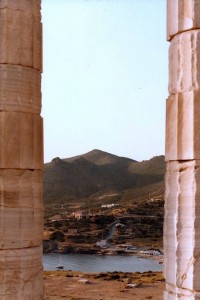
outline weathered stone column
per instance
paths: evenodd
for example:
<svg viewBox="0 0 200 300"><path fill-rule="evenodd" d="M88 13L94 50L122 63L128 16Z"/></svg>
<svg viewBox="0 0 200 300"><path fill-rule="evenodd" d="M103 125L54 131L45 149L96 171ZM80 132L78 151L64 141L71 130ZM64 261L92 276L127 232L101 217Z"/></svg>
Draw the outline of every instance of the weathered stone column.
<svg viewBox="0 0 200 300"><path fill-rule="evenodd" d="M36 300L43 299L42 262L42 232L43 222L42 189L43 147L43 137L42 120L40 116L41 108L41 81L42 59L42 31L40 7L40 0L0 0L0 300Z"/></svg>
<svg viewBox="0 0 200 300"><path fill-rule="evenodd" d="M200 0L167 0L167 38L171 42L169 52L169 96L167 100L166 131L166 160L167 164L166 181L165 213L164 232L164 274L166 281L166 286L163 299L168 300L182 299L193 300L200 299Z"/></svg>

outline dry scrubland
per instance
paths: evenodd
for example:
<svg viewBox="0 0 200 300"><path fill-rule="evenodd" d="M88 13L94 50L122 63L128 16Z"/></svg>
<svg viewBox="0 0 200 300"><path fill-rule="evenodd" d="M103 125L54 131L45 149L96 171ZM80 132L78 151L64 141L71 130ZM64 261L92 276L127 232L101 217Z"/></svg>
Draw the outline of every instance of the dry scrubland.
<svg viewBox="0 0 200 300"><path fill-rule="evenodd" d="M159 190L163 190L164 186L165 163L164 156L158 156L146 161L138 162L128 158L121 157L105 152L98 150L94 150L82 155L67 159L54 158L51 162L44 165L44 197L45 219L57 213L61 213L65 214L80 209L90 209L92 213L101 211L101 205L113 203L118 205L123 208L134 207L143 202L146 202L149 198L153 198L157 195Z"/></svg>
<svg viewBox="0 0 200 300"><path fill-rule="evenodd" d="M162 247L163 205L165 163L163 156L155 157L148 161L138 162L125 158L120 157L98 150L94 150L83 155L68 159L55 158L52 162L45 165L44 172L44 197L45 217L44 248L45 252L61 249L66 253L94 251L94 244L109 233L111 223L119 219L123 226L117 228L110 242L116 245L123 243L131 243L139 247L144 246ZM148 299L161 300L164 287L162 274L153 272L139 273L108 273L90 274L68 271L55 271L53 272L44 272L45 294L45 300L59 300L63 299L74 300L144 300ZM71 213L78 210L84 210L92 212L90 216L77 220L70 217ZM117 207L111 211L102 209L100 205L114 203ZM49 217L56 215L61 214L62 220L56 221L49 221ZM139 288L132 288L126 284L140 284ZM70 233L71 229L78 231L74 235ZM88 279L90 283L85 283L83 279Z"/></svg>
<svg viewBox="0 0 200 300"><path fill-rule="evenodd" d="M93 247L98 241L107 236L111 229L110 225L118 219L123 225L117 227L110 243L117 245L125 243L131 243L137 247L146 246L144 247L162 248L164 200L164 179L165 167L164 156L158 156L147 161L139 162L126 158L114 155L98 150L93 150L83 155L67 159L54 158L51 163L45 164L44 171L44 203L45 211L44 252L49 252L56 251L61 248L63 253L90 253L95 250ZM80 219L73 218L72 212L76 214L78 212L83 212L88 215ZM112 204L116 207L110 208L101 208L102 204Z"/></svg>
<svg viewBox="0 0 200 300"><path fill-rule="evenodd" d="M65 299L72 300L123 300L121 299L130 300L147 300L145 299L161 300L164 287L164 280L160 272L130 273L112 272L114 273L101 273L93 274L68 271L56 271L52 272L44 272L45 296L45 300L61 300ZM128 285L132 283L141 285L136 288L130 288ZM86 278L89 282L85 282Z"/></svg>

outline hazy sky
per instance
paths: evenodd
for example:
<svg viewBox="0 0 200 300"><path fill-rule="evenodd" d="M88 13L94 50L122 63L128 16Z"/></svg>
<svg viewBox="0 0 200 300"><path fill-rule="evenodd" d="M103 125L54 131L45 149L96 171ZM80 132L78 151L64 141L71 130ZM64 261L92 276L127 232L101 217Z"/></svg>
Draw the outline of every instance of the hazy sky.
<svg viewBox="0 0 200 300"><path fill-rule="evenodd" d="M46 162L57 156L64 158L73 156L87 152L93 149L100 149L121 156L125 156L141 161L164 153L165 127L165 100L167 96L168 74L168 44L166 40L166 0L42 0L43 40L43 78L42 82L44 129L44 150Z"/></svg>

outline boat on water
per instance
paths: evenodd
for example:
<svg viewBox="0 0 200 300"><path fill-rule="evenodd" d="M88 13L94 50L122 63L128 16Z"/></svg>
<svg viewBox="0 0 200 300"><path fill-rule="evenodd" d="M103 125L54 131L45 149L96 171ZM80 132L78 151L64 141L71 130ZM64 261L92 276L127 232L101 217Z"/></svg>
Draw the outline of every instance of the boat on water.
<svg viewBox="0 0 200 300"><path fill-rule="evenodd" d="M64 266L60 265L55 267L57 268L56 269L62 270L63 268L64 270Z"/></svg>
<svg viewBox="0 0 200 300"><path fill-rule="evenodd" d="M61 255L59 252L59 265L55 267L57 268L55 269L62 270L64 269L64 265L62 265L61 259Z"/></svg>

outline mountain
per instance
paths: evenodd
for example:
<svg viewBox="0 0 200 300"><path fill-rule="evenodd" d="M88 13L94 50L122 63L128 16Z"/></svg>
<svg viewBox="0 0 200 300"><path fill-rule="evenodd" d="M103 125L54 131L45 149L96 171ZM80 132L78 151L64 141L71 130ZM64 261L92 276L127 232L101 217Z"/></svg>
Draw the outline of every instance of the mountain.
<svg viewBox="0 0 200 300"><path fill-rule="evenodd" d="M99 165L118 164L128 164L132 162L136 162L137 161L128 158L122 157L105 152L100 150L95 149L85 154L69 158L63 159L64 161L68 162L72 162L78 159L83 157L84 158L88 161L95 164L95 165Z"/></svg>
<svg viewBox="0 0 200 300"><path fill-rule="evenodd" d="M115 203L127 203L129 204L142 197L157 190L162 189L165 170L164 156L158 156L146 161L138 162L129 158L121 157L99 150L94 150L85 154L69 158L62 159L58 158L54 158L51 162L44 165L44 206L58 208L64 205L68 206L72 205L85 206L89 199L93 207L98 206L104 203L108 203L111 201Z"/></svg>

